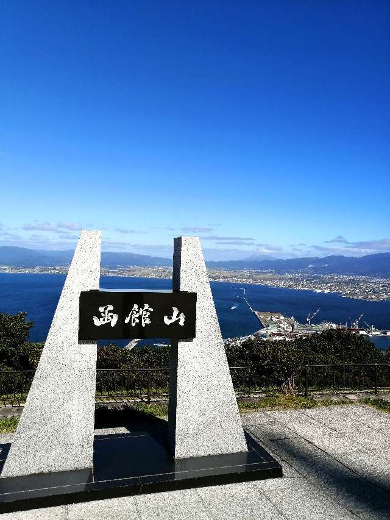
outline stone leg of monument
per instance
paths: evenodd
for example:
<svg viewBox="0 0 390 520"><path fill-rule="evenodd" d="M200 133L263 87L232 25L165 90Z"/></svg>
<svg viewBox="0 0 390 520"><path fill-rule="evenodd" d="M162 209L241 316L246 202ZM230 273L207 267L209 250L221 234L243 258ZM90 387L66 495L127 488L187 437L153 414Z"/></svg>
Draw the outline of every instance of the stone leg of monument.
<svg viewBox="0 0 390 520"><path fill-rule="evenodd" d="M82 231L62 292L18 428L4 467L1 477L8 477L93 468L93 444L97 347L95 342L78 342L79 312L79 292L99 288L100 268L100 231Z"/></svg>
<svg viewBox="0 0 390 520"><path fill-rule="evenodd" d="M247 447L226 356L199 238L191 237L180 237L175 239L174 248L173 281L173 290L197 292L196 317L196 339L189 341L172 341L169 414L169 439L172 453L176 459L243 452L247 452Z"/></svg>

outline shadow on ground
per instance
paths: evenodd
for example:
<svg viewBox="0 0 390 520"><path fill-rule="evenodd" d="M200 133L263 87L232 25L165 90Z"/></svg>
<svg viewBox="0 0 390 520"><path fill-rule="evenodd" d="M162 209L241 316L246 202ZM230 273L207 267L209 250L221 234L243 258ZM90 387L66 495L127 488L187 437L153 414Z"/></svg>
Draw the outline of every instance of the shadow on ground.
<svg viewBox="0 0 390 520"><path fill-rule="evenodd" d="M168 425L167 421L147 412L138 410L128 405L116 408L102 407L97 407L95 414L95 429L103 429L120 427L124 427L130 432L146 432L164 447L168 449Z"/></svg>
<svg viewBox="0 0 390 520"><path fill-rule="evenodd" d="M327 452L322 450L302 437L298 436L287 436L272 439L273 430L271 426L265 424L261 426L261 431L252 430L253 434L272 452L282 465L289 464L303 477L330 495L332 499L352 511L375 511L379 515L375 518L390 518L390 472L384 459L382 467L376 467L371 463L367 454L367 463L363 462L360 468L352 468L343 463L342 453L338 456L339 460ZM354 455L361 460L362 451ZM262 442L262 436L268 438L266 442ZM352 457L355 453L351 451L347 456Z"/></svg>

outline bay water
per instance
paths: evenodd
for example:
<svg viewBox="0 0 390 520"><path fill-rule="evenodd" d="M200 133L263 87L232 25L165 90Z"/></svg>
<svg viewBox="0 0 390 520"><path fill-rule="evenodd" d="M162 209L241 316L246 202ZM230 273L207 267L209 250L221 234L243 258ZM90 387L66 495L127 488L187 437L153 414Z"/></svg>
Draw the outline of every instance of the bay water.
<svg viewBox="0 0 390 520"><path fill-rule="evenodd" d="M370 302L362 300L344 298L337 294L289 289L275 288L257 285L211 282L211 287L214 298L222 334L224 338L242 336L254 333L262 327L243 299L243 287L246 291L246 296L254 309L260 311L279 312L286 316L294 316L300 323L306 323L307 315L321 309L312 322L331 321L337 323L353 322L364 312L360 325L365 322L381 329L390 329L390 301ZM65 274L0 273L0 312L14 314L22 311L27 312L27 319L33 321L35 325L31 330L30 341L40 342L45 340L56 308L65 279ZM172 281L165 279L116 277L112 276L102 276L100 283L101 289L121 289L128 290L141 289L147 291L172 290ZM390 346L390 337L373 338L377 347L384 350Z"/></svg>

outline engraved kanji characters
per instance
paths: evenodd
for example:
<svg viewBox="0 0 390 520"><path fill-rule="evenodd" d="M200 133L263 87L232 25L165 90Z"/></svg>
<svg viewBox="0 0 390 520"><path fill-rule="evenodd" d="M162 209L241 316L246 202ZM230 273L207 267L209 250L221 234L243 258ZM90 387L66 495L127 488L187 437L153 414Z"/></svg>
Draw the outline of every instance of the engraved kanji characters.
<svg viewBox="0 0 390 520"><path fill-rule="evenodd" d="M135 303L129 313L124 320L124 323L129 324L132 328L140 324L143 328L147 325L151 324L151 314L154 310L150 305L146 303L142 305ZM114 307L109 304L104 306L99 307L100 317L93 316L93 324L98 327L110 323L111 327L114 327L118 321L118 314L113 313ZM165 314L163 319L164 323L169 326L177 322L179 326L184 326L185 320L185 313L180 312L178 308L173 306L171 316Z"/></svg>
<svg viewBox="0 0 390 520"><path fill-rule="evenodd" d="M138 306L138 304L134 304L132 309L129 314L125 319L126 324L130 322L131 327L137 325L141 321L142 328L146 325L151 323L150 314L153 310L146 302L143 307Z"/></svg>
<svg viewBox="0 0 390 520"><path fill-rule="evenodd" d="M100 326L109 323L111 324L111 327L114 327L117 322L118 318L118 315L109 311L113 311L113 305L105 305L107 306L103 306L99 307L99 312L101 313L101 317L99 318L95 316L93 316L93 321L95 325L96 326Z"/></svg>
<svg viewBox="0 0 390 520"><path fill-rule="evenodd" d="M172 316L169 318L168 316L164 316L164 322L166 325L170 325L175 322L178 321L180 326L184 326L185 318L185 316L183 312L180 313L177 307L172 307Z"/></svg>

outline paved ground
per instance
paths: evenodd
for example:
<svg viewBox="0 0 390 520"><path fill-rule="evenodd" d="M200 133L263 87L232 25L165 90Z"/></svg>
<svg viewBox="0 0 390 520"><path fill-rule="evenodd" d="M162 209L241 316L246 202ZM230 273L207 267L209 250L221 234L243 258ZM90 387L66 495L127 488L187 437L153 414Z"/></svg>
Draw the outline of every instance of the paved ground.
<svg viewBox="0 0 390 520"><path fill-rule="evenodd" d="M130 497L2 515L2 519L68 519L76 520L99 519L138 519L211 520L233 519L246 520L291 519L336 519L340 520L357 519L390 519L390 415L367 406L355 405L345 405L301 410L259 412L243 415L243 422L248 431L260 441L282 464L285 477L278 479Z"/></svg>

